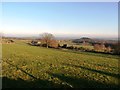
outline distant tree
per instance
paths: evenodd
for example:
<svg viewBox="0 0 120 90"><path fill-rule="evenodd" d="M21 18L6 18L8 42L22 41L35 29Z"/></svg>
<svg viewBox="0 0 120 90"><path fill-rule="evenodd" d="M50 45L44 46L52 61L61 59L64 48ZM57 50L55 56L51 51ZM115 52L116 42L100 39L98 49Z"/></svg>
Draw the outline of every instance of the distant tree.
<svg viewBox="0 0 120 90"><path fill-rule="evenodd" d="M113 48L114 50L115 55L116 54L120 54L120 41L117 42L119 43L114 44Z"/></svg>
<svg viewBox="0 0 120 90"><path fill-rule="evenodd" d="M61 46L58 42L58 47L62 47Z"/></svg>
<svg viewBox="0 0 120 90"><path fill-rule="evenodd" d="M94 50L96 51L100 51L104 52L106 48L104 44L102 43L100 44L94 44Z"/></svg>
<svg viewBox="0 0 120 90"><path fill-rule="evenodd" d="M103 52L106 48L104 44L103 42L100 46L100 48Z"/></svg>
<svg viewBox="0 0 120 90"><path fill-rule="evenodd" d="M45 44L48 49L48 45L49 47L50 45L54 39L54 38L53 34L49 33L43 33L41 36L41 40L43 44Z"/></svg>
<svg viewBox="0 0 120 90"><path fill-rule="evenodd" d="M84 51L86 49L83 47L79 47L78 50L80 50Z"/></svg>
<svg viewBox="0 0 120 90"><path fill-rule="evenodd" d="M67 47L67 49L74 49L74 48L73 44L72 46Z"/></svg>
<svg viewBox="0 0 120 90"><path fill-rule="evenodd" d="M99 44L95 44L94 46L94 50L97 51L100 49Z"/></svg>
<svg viewBox="0 0 120 90"><path fill-rule="evenodd" d="M109 46L107 47L106 47L105 51L109 53L112 51L111 47Z"/></svg>
<svg viewBox="0 0 120 90"><path fill-rule="evenodd" d="M67 44L63 44L62 48L67 48Z"/></svg>
<svg viewBox="0 0 120 90"><path fill-rule="evenodd" d="M55 40L51 40L50 45L49 46L53 48L58 48L59 45L57 41Z"/></svg>

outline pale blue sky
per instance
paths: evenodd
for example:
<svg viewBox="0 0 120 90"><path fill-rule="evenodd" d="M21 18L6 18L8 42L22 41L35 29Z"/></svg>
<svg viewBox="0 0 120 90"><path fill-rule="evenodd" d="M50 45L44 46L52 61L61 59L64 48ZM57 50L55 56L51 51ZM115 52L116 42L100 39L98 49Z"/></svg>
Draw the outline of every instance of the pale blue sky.
<svg viewBox="0 0 120 90"><path fill-rule="evenodd" d="M117 37L118 31L118 4L114 2L102 2L104 3L96 2L98 3L90 2L84 2L86 3L80 2L76 3L70 2L72 3L66 2L60 3L59 1L58 3L50 2L45 3L39 2L34 3L32 2L24 2L12 3L14 2L9 3L5 2L7 3L2 3L2 29L5 34L13 35L17 34L22 35L27 35L25 34L32 35L36 35L41 33L46 32L52 33L56 35L61 35L74 36L78 35L83 36L92 36L97 37L95 36L102 37Z"/></svg>

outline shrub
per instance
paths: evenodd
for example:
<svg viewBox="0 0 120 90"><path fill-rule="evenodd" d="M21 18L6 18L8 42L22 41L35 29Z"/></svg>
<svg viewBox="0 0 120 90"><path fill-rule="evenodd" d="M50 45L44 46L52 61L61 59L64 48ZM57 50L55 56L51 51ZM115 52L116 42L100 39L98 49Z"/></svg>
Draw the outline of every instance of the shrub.
<svg viewBox="0 0 120 90"><path fill-rule="evenodd" d="M68 49L74 49L74 47L73 46L69 46L69 47L66 48Z"/></svg>
<svg viewBox="0 0 120 90"><path fill-rule="evenodd" d="M62 48L67 48L67 44L63 44Z"/></svg>
<svg viewBox="0 0 120 90"><path fill-rule="evenodd" d="M115 44L114 43L113 50L114 48L113 53L116 54L120 54L120 42L119 42Z"/></svg>
<svg viewBox="0 0 120 90"><path fill-rule="evenodd" d="M51 42L49 46L53 48L58 48L58 42L55 40L51 40Z"/></svg>

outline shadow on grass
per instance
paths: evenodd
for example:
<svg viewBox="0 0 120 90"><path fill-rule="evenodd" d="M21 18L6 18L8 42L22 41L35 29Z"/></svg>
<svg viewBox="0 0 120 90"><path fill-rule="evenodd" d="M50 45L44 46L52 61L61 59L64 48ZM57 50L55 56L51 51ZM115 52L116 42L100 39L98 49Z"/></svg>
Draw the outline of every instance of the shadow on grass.
<svg viewBox="0 0 120 90"><path fill-rule="evenodd" d="M22 70L21 71L34 79L38 79L36 77L31 74L20 68L15 65L14 65L7 61L5 61L6 63L18 69L18 70Z"/></svg>
<svg viewBox="0 0 120 90"><path fill-rule="evenodd" d="M65 76L64 74L60 74L56 73L58 74L48 73L50 75L54 77L58 78L64 82L65 82L74 88L119 88L119 86L111 84L110 86L110 84L106 84L102 83L92 80L90 80L82 78L78 78L69 76Z"/></svg>
<svg viewBox="0 0 120 90"><path fill-rule="evenodd" d="M86 79L82 78L78 78L70 76L65 76L64 74L48 73L50 75L55 78L57 78L61 80L63 82L64 82L64 84L62 83L58 84L51 81L39 79L33 81L29 80L24 80L20 78L16 79L11 79L6 77L2 77L2 89L11 88L119 88L119 86L111 84L112 85L108 84L105 84L91 80Z"/></svg>
<svg viewBox="0 0 120 90"><path fill-rule="evenodd" d="M3 89L8 88L49 88L60 87L60 85L59 84L55 84L55 83L51 81L38 79L33 81L28 80L24 80L20 78L19 78L15 80L16 79L11 79L6 77L2 77L2 87Z"/></svg>
<svg viewBox="0 0 120 90"><path fill-rule="evenodd" d="M20 70L24 73L28 75L34 79L32 80L24 80L20 78L14 79L13 79L6 77L2 77L2 86L3 90L5 88L71 88L71 86L74 88L118 88L118 86L116 85L110 84L112 85L108 84L102 83L95 81L82 78L78 78L71 76L66 76L63 74L59 74L47 72L47 75L48 73L51 77L60 79L61 80L64 82L66 82L66 84L60 83L61 84L55 83L52 81L44 80L37 78L31 74L12 64L8 62L6 63L11 64L9 65L13 66ZM92 71L100 73L102 73L107 74L101 71L98 71L83 67L74 65L71 66L78 67ZM109 75L112 75L108 73L106 73ZM68 63L67 65L69 65Z"/></svg>
<svg viewBox="0 0 120 90"><path fill-rule="evenodd" d="M91 62L87 62L88 64L91 64L96 66L101 66L106 68L119 69L119 67L117 66L115 67L115 66L110 66L106 64L106 65L105 64L99 64L99 63L91 63ZM85 62L86 63L86 62Z"/></svg>
<svg viewBox="0 0 120 90"><path fill-rule="evenodd" d="M59 51L66 52L80 54L88 55L92 56L90 55L95 56L109 58L114 58L119 60L120 59L119 55L109 54L97 52L93 52L81 51L69 50L62 50L58 49Z"/></svg>
<svg viewBox="0 0 120 90"><path fill-rule="evenodd" d="M65 65L75 67L80 68L94 72L98 73L103 74L114 77L119 79L120 77L120 75L118 74L111 73L102 71L89 68L81 66L74 65L68 64L63 63L63 65Z"/></svg>
<svg viewBox="0 0 120 90"><path fill-rule="evenodd" d="M68 87L65 85L60 85L51 81L45 80L44 80L37 78L31 74L18 67L17 66L10 63L10 62L7 61L5 62L14 67L15 67L20 70L27 75L33 79L34 80L24 80L20 78L14 79L9 78L7 77L0 77L0 81L1 79L2 78L2 86L3 90L5 88L59 88Z"/></svg>

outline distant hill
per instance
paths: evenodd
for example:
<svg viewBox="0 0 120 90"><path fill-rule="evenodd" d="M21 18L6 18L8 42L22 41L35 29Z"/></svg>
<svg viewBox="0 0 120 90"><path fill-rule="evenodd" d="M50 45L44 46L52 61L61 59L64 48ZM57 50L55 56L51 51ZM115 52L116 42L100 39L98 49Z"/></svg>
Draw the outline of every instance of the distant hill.
<svg viewBox="0 0 120 90"><path fill-rule="evenodd" d="M109 43L113 44L119 42L116 40L111 40L107 39L109 40L101 39L92 39L87 37L83 37L79 39L73 39L72 41L75 43L84 43L82 42L91 43Z"/></svg>
<svg viewBox="0 0 120 90"><path fill-rule="evenodd" d="M79 39L74 39L73 42L78 43L89 42L93 42L94 40L90 38L86 37L83 37Z"/></svg>

